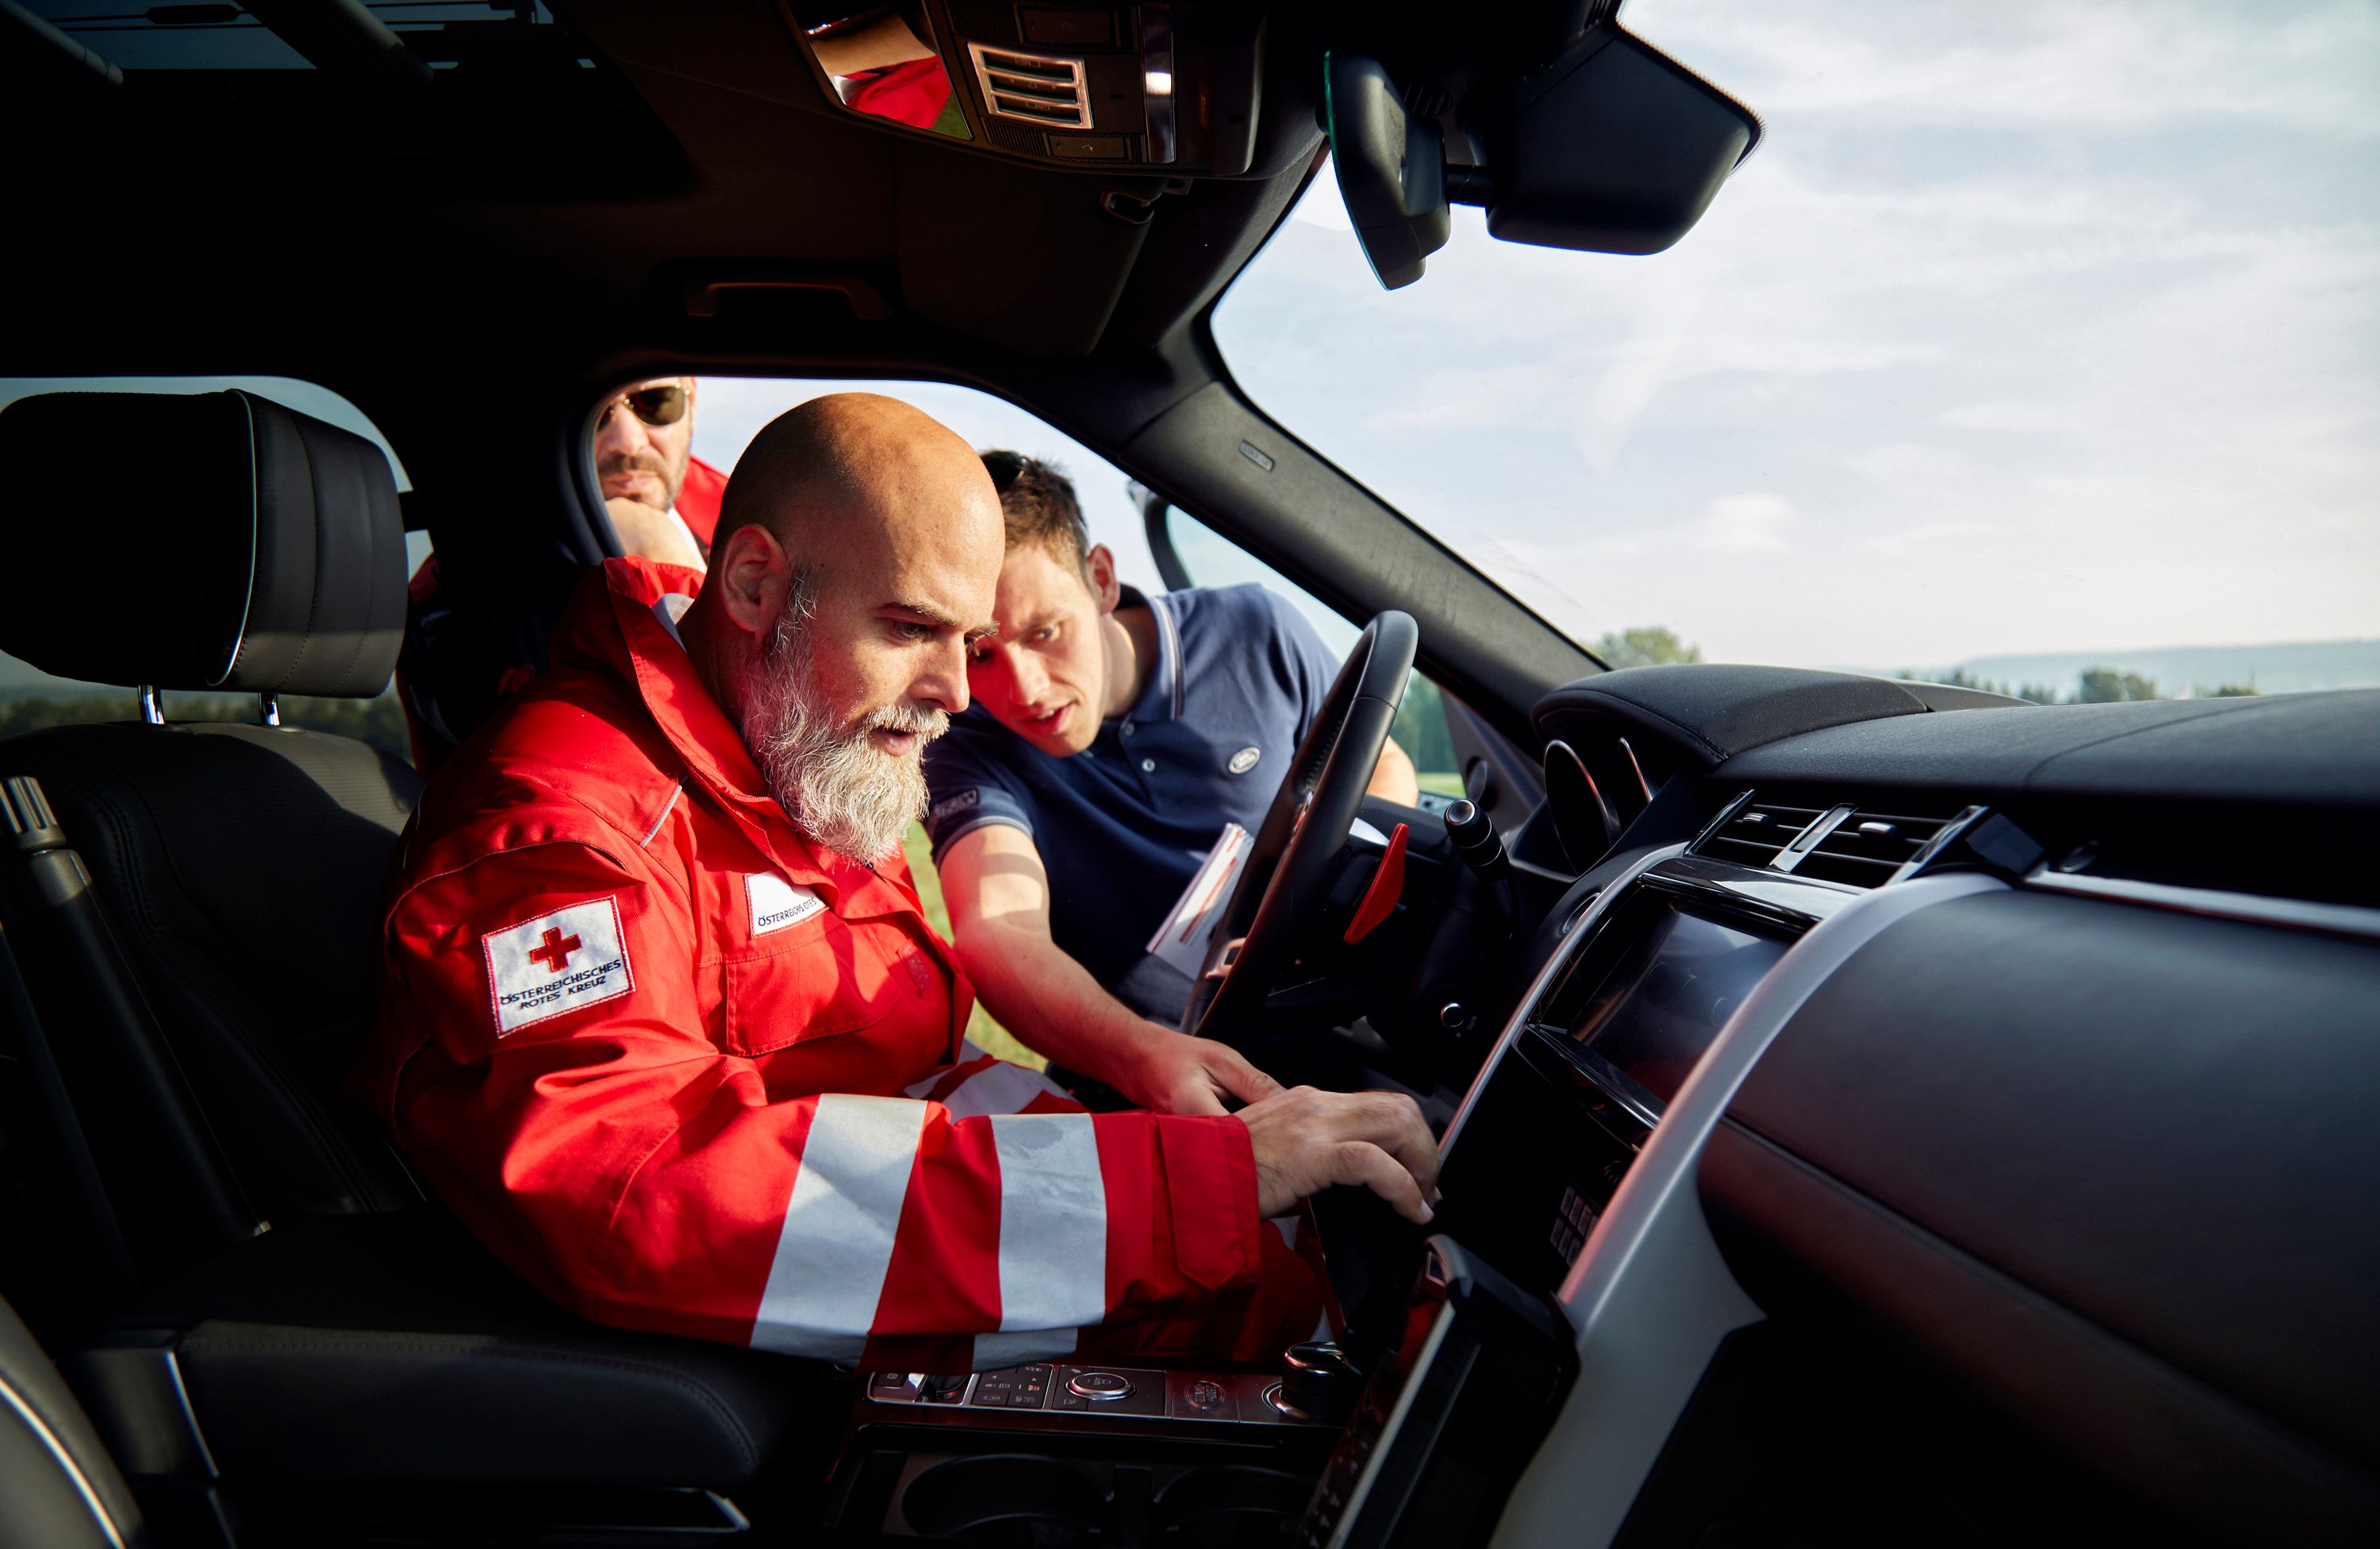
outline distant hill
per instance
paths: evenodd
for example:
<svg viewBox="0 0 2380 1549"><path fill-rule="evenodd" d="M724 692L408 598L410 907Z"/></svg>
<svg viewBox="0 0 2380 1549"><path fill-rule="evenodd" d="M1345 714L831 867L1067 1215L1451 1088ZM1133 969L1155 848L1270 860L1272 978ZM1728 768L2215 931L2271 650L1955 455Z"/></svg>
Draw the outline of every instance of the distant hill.
<svg viewBox="0 0 2380 1549"><path fill-rule="evenodd" d="M2380 686L2380 639L2231 646L2179 646L2151 649L2000 655L1970 659L1949 667L1909 670L1931 678L1960 669L1986 683L2046 684L2070 694L2082 670L2105 666L2154 679L2164 697L2175 697L2224 685L2251 685L2267 694Z"/></svg>
<svg viewBox="0 0 2380 1549"><path fill-rule="evenodd" d="M123 688L83 683L50 676L11 656L0 653L0 701L30 698L78 698L127 692Z"/></svg>

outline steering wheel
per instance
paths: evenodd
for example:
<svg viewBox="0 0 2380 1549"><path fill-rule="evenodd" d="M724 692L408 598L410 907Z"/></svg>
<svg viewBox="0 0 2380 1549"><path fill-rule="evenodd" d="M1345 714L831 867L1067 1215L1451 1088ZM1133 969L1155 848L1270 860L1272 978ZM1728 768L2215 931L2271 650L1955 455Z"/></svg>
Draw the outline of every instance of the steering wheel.
<svg viewBox="0 0 2380 1549"><path fill-rule="evenodd" d="M1255 1034L1266 997L1296 957L1302 932L1312 924L1394 721L1415 656L1419 629L1410 615L1392 610L1378 614L1363 631L1302 739L1257 834L1229 903L1208 943L1181 1024L1185 1032L1236 1044Z"/></svg>

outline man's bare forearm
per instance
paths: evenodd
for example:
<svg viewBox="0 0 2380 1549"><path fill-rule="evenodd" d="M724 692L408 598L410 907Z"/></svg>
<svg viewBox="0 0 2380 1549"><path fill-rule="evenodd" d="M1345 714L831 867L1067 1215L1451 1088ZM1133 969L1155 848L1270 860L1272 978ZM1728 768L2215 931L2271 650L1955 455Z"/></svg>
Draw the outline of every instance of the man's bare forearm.
<svg viewBox="0 0 2380 1549"><path fill-rule="evenodd" d="M1103 989L1082 965L1028 922L1009 923L994 917L974 921L956 942L967 974L989 1010L1017 1038L1050 1060L1124 1090L1131 1088L1131 1067L1153 1039L1172 1036L1168 1031L1144 1018Z"/></svg>
<svg viewBox="0 0 2380 1549"><path fill-rule="evenodd" d="M1408 806L1415 805L1418 799L1417 774L1410 759L1392 738L1385 742L1367 788L1367 794Z"/></svg>

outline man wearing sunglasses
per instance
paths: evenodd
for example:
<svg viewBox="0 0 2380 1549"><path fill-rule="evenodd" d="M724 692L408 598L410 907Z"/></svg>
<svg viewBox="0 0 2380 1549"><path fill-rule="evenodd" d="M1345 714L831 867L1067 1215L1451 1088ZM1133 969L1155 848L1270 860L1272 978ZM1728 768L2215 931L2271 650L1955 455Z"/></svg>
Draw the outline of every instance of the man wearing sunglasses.
<svg viewBox="0 0 2380 1549"><path fill-rule="evenodd" d="M1014 1033L1064 1069L1099 1079L1137 1105L1166 1112L1222 1114L1227 1098L1256 1101L1279 1088L1231 1047L1175 1032L1190 984L1181 971L1147 953L1147 944L1229 823L1254 832L1340 666L1306 621L1281 598L1256 585L1146 595L1119 583L1109 549L1091 543L1072 483L1051 466L1007 450L982 455L1002 498L1006 545L994 616L1000 629L974 646L968 671L975 709L958 717L926 765L932 797L928 823L959 952L984 1003ZM1374 774L1372 793L1410 805L1418 794L1411 761L1390 741Z"/></svg>
<svg viewBox="0 0 2380 1549"><path fill-rule="evenodd" d="M691 377L668 377L639 382L613 396L600 409L593 449L605 506L624 551L661 561L703 568L725 478L691 457L696 381ZM691 513L680 505L689 487L710 497Z"/></svg>
<svg viewBox="0 0 2380 1549"><path fill-rule="evenodd" d="M641 381L615 393L599 409L593 452L605 506L625 554L702 569L720 514L727 476L691 454L695 378L669 377ZM491 682L479 657L444 649L456 623L433 552L411 577L405 640L395 679L415 764L425 775L436 770L490 703L501 699L528 669L520 665Z"/></svg>

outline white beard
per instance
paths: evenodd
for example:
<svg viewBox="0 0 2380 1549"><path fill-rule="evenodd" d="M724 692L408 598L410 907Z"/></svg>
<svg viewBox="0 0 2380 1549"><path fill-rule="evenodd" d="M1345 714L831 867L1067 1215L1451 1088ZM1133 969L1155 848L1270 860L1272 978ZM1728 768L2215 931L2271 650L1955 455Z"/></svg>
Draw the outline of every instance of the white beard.
<svg viewBox="0 0 2380 1549"><path fill-rule="evenodd" d="M894 853L907 826L923 814L929 795L921 765L925 745L947 730L947 714L903 702L878 708L845 723L815 698L808 628L815 599L814 577L799 576L760 663L747 687L740 730L775 799L797 826L824 848L864 864L874 865ZM919 739L907 755L891 755L875 745L870 735L880 729L913 732Z"/></svg>

